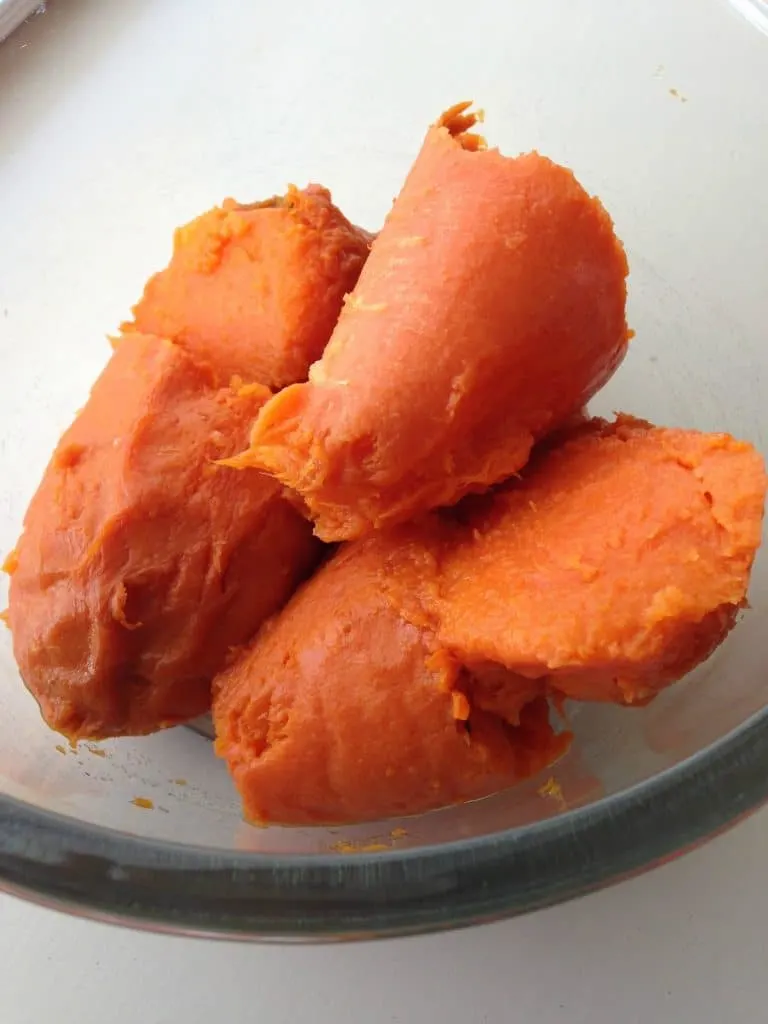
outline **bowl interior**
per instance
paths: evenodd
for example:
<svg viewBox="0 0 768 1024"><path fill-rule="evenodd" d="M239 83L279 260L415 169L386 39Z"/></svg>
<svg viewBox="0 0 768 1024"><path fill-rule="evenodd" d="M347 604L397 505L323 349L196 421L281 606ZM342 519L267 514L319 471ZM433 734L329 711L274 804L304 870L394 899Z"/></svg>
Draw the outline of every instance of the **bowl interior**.
<svg viewBox="0 0 768 1024"><path fill-rule="evenodd" d="M767 449L765 386L768 352L763 339L765 202L768 157L757 141L766 138L764 41L722 4L676 3L654 19L654 3L622 8L587 0L557 5L508 5L500 37L496 3L474 4L472 32L444 17L438 0L351 10L330 30L309 1L271 15L259 5L189 3L183 16L144 1L122 6L72 0L57 6L0 46L0 226L0 411L0 551L9 550L57 436L77 409L109 352L105 338L139 295L144 279L167 259L172 228L231 193L247 201L281 190L287 180L328 183L347 215L371 228L379 225L429 121L447 104L473 94L488 110L487 136L509 153L536 147L571 166L612 212L630 258L630 323L638 333L624 366L592 407L595 412L629 411L660 423L729 431ZM209 740L191 729L73 749L45 728L15 669L8 632L0 634L0 791L35 806L137 836L229 850L305 854L419 847L498 833L598 802L679 763L737 728L766 704L768 551L755 564L750 607L725 645L703 666L644 710L572 705L568 709L576 739L571 753L543 776L493 798L420 817L341 828L254 828L241 822L237 798ZM460 68L435 57L430 32L439 21L442 53L462 53ZM695 23L706 43L691 48L687 33ZM720 54L728 53L728 75L713 75Z"/></svg>

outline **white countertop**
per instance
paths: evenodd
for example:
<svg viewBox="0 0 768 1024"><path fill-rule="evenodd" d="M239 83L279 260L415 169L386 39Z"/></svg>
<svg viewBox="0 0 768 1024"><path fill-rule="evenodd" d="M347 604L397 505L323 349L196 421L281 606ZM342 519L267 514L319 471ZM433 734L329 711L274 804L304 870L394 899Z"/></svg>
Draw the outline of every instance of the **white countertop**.
<svg viewBox="0 0 768 1024"><path fill-rule="evenodd" d="M216 1021L288 1024L593 1024L757 1024L764 1019L768 998L768 887L764 883L768 855L768 811L764 811L706 847L631 882L560 907L501 924L430 937L341 946L303 947L240 945L148 935L81 921L0 896L0 1002L3 1024L40 1024L55 1020L67 1024L194 1024Z"/></svg>

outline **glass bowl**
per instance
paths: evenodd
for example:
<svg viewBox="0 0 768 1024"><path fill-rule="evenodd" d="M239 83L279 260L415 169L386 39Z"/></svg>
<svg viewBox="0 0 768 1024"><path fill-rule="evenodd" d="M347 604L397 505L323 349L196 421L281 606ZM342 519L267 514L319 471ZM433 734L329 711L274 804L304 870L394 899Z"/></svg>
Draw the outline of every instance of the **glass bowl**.
<svg viewBox="0 0 768 1024"><path fill-rule="evenodd" d="M500 5L480 0L469 10L438 0L328 6L305 0L277 7L226 0L169 4L57 0L0 46L0 355L1 548L9 550L53 445L109 354L105 337L123 319L148 275L166 262L172 228L229 194L248 201L312 179L328 185L349 217L371 228L379 225L430 123L445 106L471 96L487 110L486 134L508 154L535 147L570 166L611 211L630 258L630 319L637 335L625 364L593 411L627 410L663 424L727 430L768 450L768 346L765 339L768 148L768 40L726 0L653 0L626 6L594 0ZM250 938L344 938L408 933L468 924L542 907L625 877L687 849L753 810L768 797L768 551L755 564L750 609L716 656L645 709L573 706L574 749L548 773L493 798L409 819L344 828L257 828L245 825L225 770L204 734L191 729L73 749L44 727L15 670L8 633L0 636L0 885L12 892L88 915L169 931Z"/></svg>

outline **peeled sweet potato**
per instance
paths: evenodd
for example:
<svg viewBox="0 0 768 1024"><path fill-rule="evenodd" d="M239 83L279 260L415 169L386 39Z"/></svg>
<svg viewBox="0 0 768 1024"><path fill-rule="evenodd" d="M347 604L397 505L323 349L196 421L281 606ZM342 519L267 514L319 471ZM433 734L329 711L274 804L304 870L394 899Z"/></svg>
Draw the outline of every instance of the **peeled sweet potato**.
<svg viewBox="0 0 768 1024"><path fill-rule="evenodd" d="M547 765L566 749L568 735L555 736L547 723L547 696L641 704L694 667L725 637L745 601L751 565L760 540L766 478L762 460L751 446L725 435L657 428L624 416L615 423L577 423L555 444L543 445L521 478L454 510L344 546L215 682L214 713L218 753L226 758L250 819L291 823L353 821L421 811L491 793Z"/></svg>
<svg viewBox="0 0 768 1024"><path fill-rule="evenodd" d="M266 625L252 645L215 681L213 710L217 753L226 759L249 819L297 824L359 821L415 813L489 794L535 772L558 757L567 746L568 736L556 736L549 725L546 700L526 704L512 723L470 705L467 674L441 650L420 607L417 591L428 584L435 562L416 536L412 563L403 547L409 539L397 533L344 547L300 589L286 608ZM407 598L409 583L415 588Z"/></svg>
<svg viewBox="0 0 768 1024"><path fill-rule="evenodd" d="M308 381L286 389L266 403L255 425L248 450L232 464L267 469L299 493L321 539L351 539L435 507L451 505L466 494L504 480L524 467L534 443L560 425L606 382L625 354L628 337L625 315L627 262L609 217L599 201L589 196L569 171L535 152L512 159L488 149L469 130L476 119L462 105L447 112L432 128L389 215L321 359L311 369Z"/></svg>
<svg viewBox="0 0 768 1024"><path fill-rule="evenodd" d="M267 393L265 387L216 388L212 374L172 342L137 334L122 339L92 390L88 402L61 439L25 517L23 532L13 559L8 617L20 672L50 726L73 739L144 733L195 717L210 707L210 682L235 647L247 641L266 617L277 610L315 563L319 549L309 527L283 498L279 484L262 474L239 474L215 465L217 459L240 449Z"/></svg>
<svg viewBox="0 0 768 1024"><path fill-rule="evenodd" d="M150 278L141 300L133 309L134 319L122 328L170 338L211 367L219 383L227 384L234 375L275 388L306 379L309 365L321 355L338 316L344 294L352 289L368 254L371 235L351 224L331 201L330 193L318 185L302 190L291 188L284 196L248 205L229 200L175 231L173 256L167 268Z"/></svg>
<svg viewBox="0 0 768 1024"><path fill-rule="evenodd" d="M577 699L641 703L694 668L724 639L745 602L751 566L760 541L766 485L764 462L752 446L726 435L655 427L627 416L612 424L600 420L574 430L570 439L545 452L527 470L522 479L505 485L463 519L464 535L442 563L438 637L462 663L500 665L520 678L510 688L538 678L547 689Z"/></svg>

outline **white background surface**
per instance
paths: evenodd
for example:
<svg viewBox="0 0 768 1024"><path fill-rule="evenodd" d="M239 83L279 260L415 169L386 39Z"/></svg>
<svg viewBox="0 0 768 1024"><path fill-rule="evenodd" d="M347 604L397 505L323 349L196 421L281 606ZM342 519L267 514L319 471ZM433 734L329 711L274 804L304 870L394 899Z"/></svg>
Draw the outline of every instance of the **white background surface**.
<svg viewBox="0 0 768 1024"><path fill-rule="evenodd" d="M0 896L0 1017L4 1024L191 1024L256 1021L268 1024L576 1024L761 1024L768 1008L768 810L697 852L619 887L529 917L456 933L359 945L315 947L274 947L225 944L141 934L69 918Z"/></svg>
<svg viewBox="0 0 768 1024"><path fill-rule="evenodd" d="M765 1020L768 1004L768 811L701 850L632 883L535 916L462 933L358 946L312 948L240 946L144 935L75 920L0 896L0 1020L5 1024L71 1024L196 1024L203 1021L385 1024L505 1022L591 1024L747 1024ZM49 57L36 75L3 80L3 89L29 88L28 108L0 106L19 122L7 121L5 139L25 139L17 153L11 145L7 156L29 160L45 202L47 140L41 140L38 161L34 131L50 115L50 131L59 131L56 174L74 178L80 169L65 142L69 131L96 132L121 105L121 93L99 88L120 78L134 91L145 89L145 60L162 61L168 69L168 91L160 98L146 91L146 118L175 104L181 123L195 116L173 92L174 39L203 47L199 18L186 27L181 3L58 1L45 18L59 19L67 3L80 27L70 33L34 28ZM703 115L695 102L705 88L734 100L760 44L715 0L661 0L623 5L604 3L615 19L628 15L640 42L605 67L644 76L649 106L661 124L658 159ZM296 124L268 129L246 120L233 135L229 119L226 136L183 153L195 170L162 192L162 173L178 159L178 140L169 137L157 150L132 153L147 203L163 209L170 225L209 202L198 183L215 192L252 190L247 166L218 179L222 149L231 156L258 142L268 155ZM593 182L617 214L634 218L633 239L671 279L682 283L706 255L674 230L676 209L698 203L683 162L665 164L666 234L639 208L643 193L632 145L613 145L609 132L602 160L606 179ZM467 50L455 46L456 84L447 96L443 81L425 84L417 120L467 92L485 96L504 73L514 80L519 61L479 60L483 48L469 38L474 9L467 4ZM146 256L114 248L101 308L71 306L69 330L90 330L93 322L110 324L121 312L114 298L146 273ZM319 112L312 142L312 174L333 176L341 143L326 122L329 107L349 91L341 77L337 87L322 82L326 113ZM404 111L392 108L387 129L398 138L358 152L354 124L348 132L349 153L381 165L395 182L412 147L409 132L396 136ZM561 128L537 95L512 86L522 128L544 148L564 149ZM726 262L721 269L725 290L735 298L746 328L764 318L765 274L741 275ZM584 116L619 117L622 98L585 72L579 86L584 95ZM731 195L724 193L704 211L725 252L739 243L741 222L722 213ZM736 145L727 153L742 194L764 199L766 184ZM270 33L280 33L282 13L252 39L253 76L282 73L259 54L270 52ZM74 289L78 274L102 267L102 248L63 268L52 289ZM710 67L702 53L725 35L741 55L733 67ZM546 37L569 4L536 0L536 31ZM358 0L348 24L349 40L366 47L385 24L368 33L362 12L368 0ZM366 200L352 174L338 188L362 213ZM365 82L368 89L399 69L377 61ZM239 19L233 16L228 28L234 51L246 53ZM576 129L563 156L579 164L579 133ZM350 50L335 46L334 64L353 66ZM295 95L296 105L313 98L311 77ZM74 396L51 392L66 416ZM692 95L686 107L669 93L672 86ZM33 30L23 29L15 44L34 45ZM744 123L761 127L760 114L744 109ZM165 245L167 223L146 244ZM750 259L765 261L764 234ZM419 53L404 44L404 61L419 60ZM476 75L467 74L467 52L474 54ZM600 32L601 18L594 17L584 31ZM70 103L72 121L55 120ZM222 45L222 31L211 21L211 31ZM680 59L670 67L669 52L675 48ZM89 186L98 203L98 179ZM543 65L542 81L556 72ZM732 104L724 128L734 124Z"/></svg>

